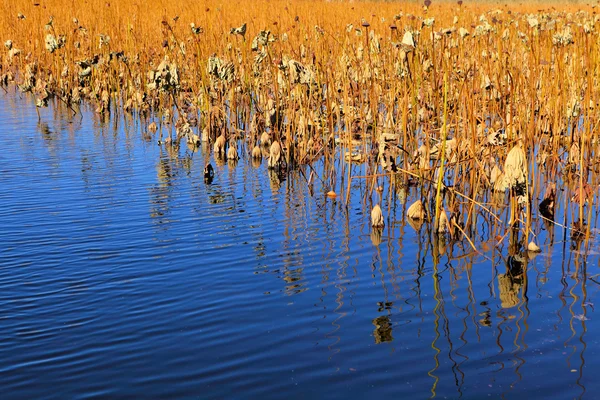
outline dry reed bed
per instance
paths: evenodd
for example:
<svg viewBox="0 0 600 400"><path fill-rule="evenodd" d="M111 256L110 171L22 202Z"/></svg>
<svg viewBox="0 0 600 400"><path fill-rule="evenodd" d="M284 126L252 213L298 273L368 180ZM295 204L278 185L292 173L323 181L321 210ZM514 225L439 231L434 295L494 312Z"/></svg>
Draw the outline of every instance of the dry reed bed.
<svg viewBox="0 0 600 400"><path fill-rule="evenodd" d="M539 214L552 221L556 202L564 197L565 217L571 209L569 225L575 236L589 238L592 207L597 188L598 66L600 20L593 7L557 6L497 6L450 3L351 3L262 1L236 2L170 2L164 5L135 1L88 1L82 5L64 1L14 1L4 3L0 32L6 46L0 54L0 80L6 89L12 82L23 93L31 93L40 109L51 99L77 113L79 102L90 102L98 114L129 113L144 121L144 136L176 148L183 139L193 146L207 141L216 155L233 160L241 157L268 158L268 166L280 171L324 159L323 182L348 202L352 182L363 181L365 204L382 182L388 182L389 194L398 195L410 184L418 184L420 199L406 210L407 219L418 228L424 220L433 231L471 240L475 227L475 212L497 222L501 239L511 226L521 228L523 244L531 241L532 216ZM387 211L373 206L373 225L381 229ZM566 185L566 193L557 195L556 185Z"/></svg>

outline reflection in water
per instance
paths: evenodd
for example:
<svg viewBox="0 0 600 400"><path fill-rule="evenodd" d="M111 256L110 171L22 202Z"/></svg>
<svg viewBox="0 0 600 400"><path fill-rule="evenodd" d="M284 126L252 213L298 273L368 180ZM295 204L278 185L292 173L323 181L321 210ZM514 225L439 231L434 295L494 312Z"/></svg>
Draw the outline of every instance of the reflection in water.
<svg viewBox="0 0 600 400"><path fill-rule="evenodd" d="M51 130L49 126L46 122L39 121L38 124L38 128L44 140L51 141L53 137L52 136L53 132Z"/></svg>
<svg viewBox="0 0 600 400"><path fill-rule="evenodd" d="M186 145L187 151L189 151L192 155L199 152L199 146L196 144L187 142Z"/></svg>
<svg viewBox="0 0 600 400"><path fill-rule="evenodd" d="M372 323L375 327L373 334L376 344L393 341L392 330L392 325L389 316L384 315L373 319Z"/></svg>
<svg viewBox="0 0 600 400"><path fill-rule="evenodd" d="M383 228L373 228L371 232L371 240L373 245L377 247L378 246L382 243L382 240Z"/></svg>
<svg viewBox="0 0 600 400"><path fill-rule="evenodd" d="M174 180L177 176L180 170L176 150L171 146L166 146L166 152L161 156L156 165L156 173L158 184L149 188L151 195L150 199L151 207L150 215L159 223L163 225L163 229L167 229L168 216L170 211L171 201L174 188Z"/></svg>
<svg viewBox="0 0 600 400"><path fill-rule="evenodd" d="M216 154L214 158L215 163L217 167L221 167L221 168L225 166L227 162L227 160L223 154Z"/></svg>
<svg viewBox="0 0 600 400"><path fill-rule="evenodd" d="M421 229L424 223L425 222L421 219L416 219L408 218L407 221L410 226L417 232L420 232Z"/></svg>
<svg viewBox="0 0 600 400"><path fill-rule="evenodd" d="M81 177L84 184L85 191L88 191L92 189L91 181L95 164L96 164L94 155L87 151L83 151L81 155L81 167L80 165L81 173Z"/></svg>
<svg viewBox="0 0 600 400"><path fill-rule="evenodd" d="M523 286L524 280L523 274L524 272L524 266L526 263L526 256L518 253L517 255L508 257L506 269L507 269L506 273L498 275L498 285L500 293L501 304L503 308L512 308L519 304L521 298L520 291Z"/></svg>
<svg viewBox="0 0 600 400"><path fill-rule="evenodd" d="M209 163L207 163L204 168L203 173L204 180L206 184L210 184L213 182L215 174L214 171L213 166Z"/></svg>
<svg viewBox="0 0 600 400"><path fill-rule="evenodd" d="M283 279L286 283L285 289L285 293L289 295L299 294L307 290L307 287L305 287L303 281L304 281L303 274L303 268L286 268L283 272Z"/></svg>
<svg viewBox="0 0 600 400"><path fill-rule="evenodd" d="M268 171L269 177L269 181L271 190L273 194L276 194L280 190L284 177L279 173L274 170L269 169L271 170Z"/></svg>
<svg viewBox="0 0 600 400"><path fill-rule="evenodd" d="M188 176L191 175L193 164L193 159L192 155L186 154L186 155L182 157L181 162L182 169Z"/></svg>
<svg viewBox="0 0 600 400"><path fill-rule="evenodd" d="M238 163L238 159L228 159L227 163L229 168L230 174L231 172L233 177L233 170L237 167Z"/></svg>
<svg viewBox="0 0 600 400"><path fill-rule="evenodd" d="M172 186L172 179L175 173L173 170L173 166L169 158L162 158L157 164L156 168L158 181L165 186Z"/></svg>
<svg viewBox="0 0 600 400"><path fill-rule="evenodd" d="M436 234L433 236L434 244L434 250L432 251L436 252L435 257L436 259L446 254L447 248L446 237L443 235Z"/></svg>

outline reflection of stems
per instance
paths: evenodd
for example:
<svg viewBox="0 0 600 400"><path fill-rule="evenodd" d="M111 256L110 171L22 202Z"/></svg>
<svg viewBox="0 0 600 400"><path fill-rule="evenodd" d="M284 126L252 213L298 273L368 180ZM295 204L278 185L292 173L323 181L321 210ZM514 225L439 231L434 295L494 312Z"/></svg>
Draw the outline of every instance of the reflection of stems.
<svg viewBox="0 0 600 400"><path fill-rule="evenodd" d="M434 379L434 381L431 390L432 395L431 398L436 397L436 389L439 378L438 376L434 375L434 373L439 367L439 361L438 357L440 353L440 349L436 347L436 343L440 336L439 329L439 323L440 315L438 312L441 302L439 296L439 288L438 271L437 264L434 264L434 271L433 275L434 285L434 296L436 303L436 305L433 311L435 315L434 325L435 329L435 337L431 344L431 348L435 350L434 360L435 366L432 370L428 371L428 375Z"/></svg>
<svg viewBox="0 0 600 400"><path fill-rule="evenodd" d="M417 273L417 277L415 280L416 285L415 290L418 298L419 304L419 313L422 317L423 322L423 307L421 295L420 280L425 274L423 270L425 255L421 260L421 253L423 249L422 246L423 240L422 235L420 230L419 233L419 246L417 254L417 266L418 264Z"/></svg>
<svg viewBox="0 0 600 400"><path fill-rule="evenodd" d="M503 334L503 331L502 326L505 322L507 318L503 316L505 315L498 315L501 319L501 320L497 325L498 334L497 335L496 344L500 350L497 355L503 354L504 352L504 348L501 343L501 338ZM502 370L504 367L504 365L502 365Z"/></svg>
<svg viewBox="0 0 600 400"><path fill-rule="evenodd" d="M467 320L471 315L469 308L469 304L466 305L468 306L463 309L467 312L464 318L462 318L462 324L463 328L460 334L459 338L462 343L456 350L455 353L459 356L464 360L457 364L457 368L461 373L462 378L460 384L463 385L465 376L463 372L460 369L461 365L469 360L469 357L466 355L459 352L469 343L465 338L468 328ZM471 294L469 292L468 298L471 303Z"/></svg>
<svg viewBox="0 0 600 400"><path fill-rule="evenodd" d="M575 271L573 275L574 281L575 279L575 284L570 287L569 293L573 301L569 305L568 309L571 316L569 320L569 327L572 333L572 335L565 341L564 345L566 348L568 344L576 335L576 331L574 325L575 314L573 308L577 302L579 298L574 291L578 283L577 274L577 258L575 261ZM570 355L566 357L567 364L570 368L570 359L577 349L576 345L572 345L573 351ZM584 323L582 320L581 322L583 325Z"/></svg>
<svg viewBox="0 0 600 400"><path fill-rule="evenodd" d="M459 384L459 380L457 372L461 375L461 382L464 381L464 373L460 370L459 366L456 361L453 357L452 352L453 354L454 347L451 339L450 324L449 320L445 312L445 302L443 296L443 290L439 292L440 298L440 311L443 318L443 324L444 334L447 340L448 344L448 357L452 363L452 370L455 380L457 387L458 392L462 395L461 387L462 383ZM446 265L447 269L451 269L450 274L452 278L453 270L449 263ZM451 289L453 285L451 281ZM452 295L452 288L451 290L451 297Z"/></svg>
<svg viewBox="0 0 600 400"><path fill-rule="evenodd" d="M580 353L580 357L581 363L579 369L579 373L577 381L577 385L582 388L581 398L586 391L585 386L580 383L583 378L583 368L585 364L584 353L587 347L586 343L584 340L584 336L587 331L585 322L585 317L587 313L586 303L587 301L587 290L586 286L587 276L587 263L584 257L581 274L582 273L581 287L582 293L582 299L581 304L584 318L582 322L582 331L579 340L582 345L582 349Z"/></svg>
<svg viewBox="0 0 600 400"><path fill-rule="evenodd" d="M478 339L478 342L481 342L481 338L479 334L479 325L475 319L477 315L476 306L475 308L476 302L475 293L474 295L471 273L472 275L472 265L473 261L472 259L468 261L466 268L466 273L468 285L468 294L469 304L473 307L472 317L472 321L475 328L476 335ZM468 310L468 305L467 308Z"/></svg>
<svg viewBox="0 0 600 400"><path fill-rule="evenodd" d="M527 265L526 263L523 273L523 282L521 302L518 307L519 317L516 322L517 331L513 343L516 349L512 352L515 358L519 360L519 364L515 368L515 373L517 376L517 380L510 386L512 387L517 383L522 380L522 376L519 371L526 361L518 355L525 351L528 347L525 341L525 336L528 331L527 318L529 311L527 305L528 298L527 297ZM521 327L520 322L523 321L524 330L521 336ZM520 342L523 346L519 345L519 337L521 338ZM526 308L524 313L522 307Z"/></svg>

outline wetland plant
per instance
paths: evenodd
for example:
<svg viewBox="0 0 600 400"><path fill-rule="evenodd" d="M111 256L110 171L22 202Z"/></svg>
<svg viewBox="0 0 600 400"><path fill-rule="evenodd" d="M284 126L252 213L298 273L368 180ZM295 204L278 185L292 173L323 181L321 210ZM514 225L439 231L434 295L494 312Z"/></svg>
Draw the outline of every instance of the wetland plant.
<svg viewBox="0 0 600 400"><path fill-rule="evenodd" d="M95 0L77 7L62 0L48 1L40 8L25 0L14 0L0 16L0 31L4 46L0 55L0 85L6 92L10 84L34 102L37 111L50 105L69 108L75 113L85 103L101 117L120 112L141 121L145 141L153 137L175 155L183 138L194 149L205 143L217 159L268 158L267 167L283 174L307 167L321 185L350 207L355 189L365 201L381 179L387 181L391 198L415 190L418 200L402 213L407 222L416 226L431 224L430 231L470 241L480 218L490 220L501 239L516 229L528 243L536 211L552 224L558 207L573 211L563 225L587 239L591 233L590 223L598 185L598 129L600 125L599 18L591 6L574 4L548 6L445 3L377 3L377 19L372 15L373 3L303 2L292 4L262 0L225 2L149 4L141 9L136 2L125 0L117 7ZM557 198L556 184L564 184L569 193L561 204ZM543 198L535 211L530 205L535 198ZM205 177L214 177L211 165L205 167ZM253 150L238 153L238 146Z"/></svg>

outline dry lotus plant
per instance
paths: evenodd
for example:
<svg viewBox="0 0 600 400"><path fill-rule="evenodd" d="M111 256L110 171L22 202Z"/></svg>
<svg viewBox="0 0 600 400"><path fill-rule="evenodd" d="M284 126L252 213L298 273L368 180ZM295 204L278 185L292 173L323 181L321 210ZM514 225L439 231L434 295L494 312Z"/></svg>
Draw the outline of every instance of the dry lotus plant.
<svg viewBox="0 0 600 400"><path fill-rule="evenodd" d="M496 192L504 192L506 191L508 187L507 182L503 173L501 171L500 173L496 178L495 182L493 186L493 190Z"/></svg>
<svg viewBox="0 0 600 400"><path fill-rule="evenodd" d="M239 27L235 28L231 28L230 33L232 34L239 35L245 38L246 31L247 27L247 24L245 23Z"/></svg>
<svg viewBox="0 0 600 400"><path fill-rule="evenodd" d="M545 218L552 219L554 218L554 214L556 195L556 184L550 183L547 187L543 198L539 205L539 211Z"/></svg>
<svg viewBox="0 0 600 400"><path fill-rule="evenodd" d="M446 160L451 160L452 156L457 149L457 142L455 138L446 141L445 146L445 151L446 155L445 156ZM431 147L429 154L431 159L440 159L440 153L443 143L441 142Z"/></svg>
<svg viewBox="0 0 600 400"><path fill-rule="evenodd" d="M201 141L199 136L197 134L189 133L186 138L188 144L190 144L195 147L197 147L201 145Z"/></svg>
<svg viewBox="0 0 600 400"><path fill-rule="evenodd" d="M380 228L384 227L385 223L381 208L377 203L373 208L371 212L371 223L372 227L376 228Z"/></svg>
<svg viewBox="0 0 600 400"><path fill-rule="evenodd" d="M585 203L589 202L592 196L592 190L589 184L588 184L584 182L582 186L578 186L574 191L574 195L570 198L573 203L579 204L583 201Z"/></svg>
<svg viewBox="0 0 600 400"><path fill-rule="evenodd" d="M427 146L423 145L417 149L417 150L414 155L415 160L418 164L418 168L421 170L425 170L430 168L430 150Z"/></svg>
<svg viewBox="0 0 600 400"><path fill-rule="evenodd" d="M255 159L261 159L262 157L262 152L259 146L257 145L253 147L252 154L252 158Z"/></svg>
<svg viewBox="0 0 600 400"><path fill-rule="evenodd" d="M526 183L527 177L527 164L526 155L521 143L517 143L509 152L505 161L504 168L504 179L507 187L512 189L518 185L522 185Z"/></svg>
<svg viewBox="0 0 600 400"><path fill-rule="evenodd" d="M270 149L268 163L268 167L272 169L280 167L281 161L281 146L279 142L278 141L274 141L271 146Z"/></svg>
<svg viewBox="0 0 600 400"><path fill-rule="evenodd" d="M237 147L235 143L236 142L231 142L229 148L227 152L227 159L230 160L238 160L239 158L238 152L237 151Z"/></svg>
<svg viewBox="0 0 600 400"><path fill-rule="evenodd" d="M436 231L441 234L449 233L452 231L451 228L450 221L448 218L446 211L442 209L440 213L439 218L437 222L437 227Z"/></svg>
<svg viewBox="0 0 600 400"><path fill-rule="evenodd" d="M269 133L265 131L264 131L261 136L260 141L261 145L265 147L267 147L271 146L271 137Z"/></svg>
<svg viewBox="0 0 600 400"><path fill-rule="evenodd" d="M227 144L224 134L221 134L215 141L213 148L215 155L223 155L225 152L226 142Z"/></svg>
<svg viewBox="0 0 600 400"><path fill-rule="evenodd" d="M541 252L541 251L540 247L534 242L532 241L528 244L527 249L528 251L534 253Z"/></svg>
<svg viewBox="0 0 600 400"><path fill-rule="evenodd" d="M499 167L495 164L492 169L490 175L490 183L492 186L496 186L495 185L498 181L503 179L503 175L502 172Z"/></svg>
<svg viewBox="0 0 600 400"><path fill-rule="evenodd" d="M568 157L568 164L572 164L576 165L579 164L580 160L580 148L578 143L574 141L569 150Z"/></svg>
<svg viewBox="0 0 600 400"><path fill-rule="evenodd" d="M425 220L427 216L425 207L422 201L421 200L417 200L407 209L406 214L406 215L409 219L418 220L424 221Z"/></svg>

